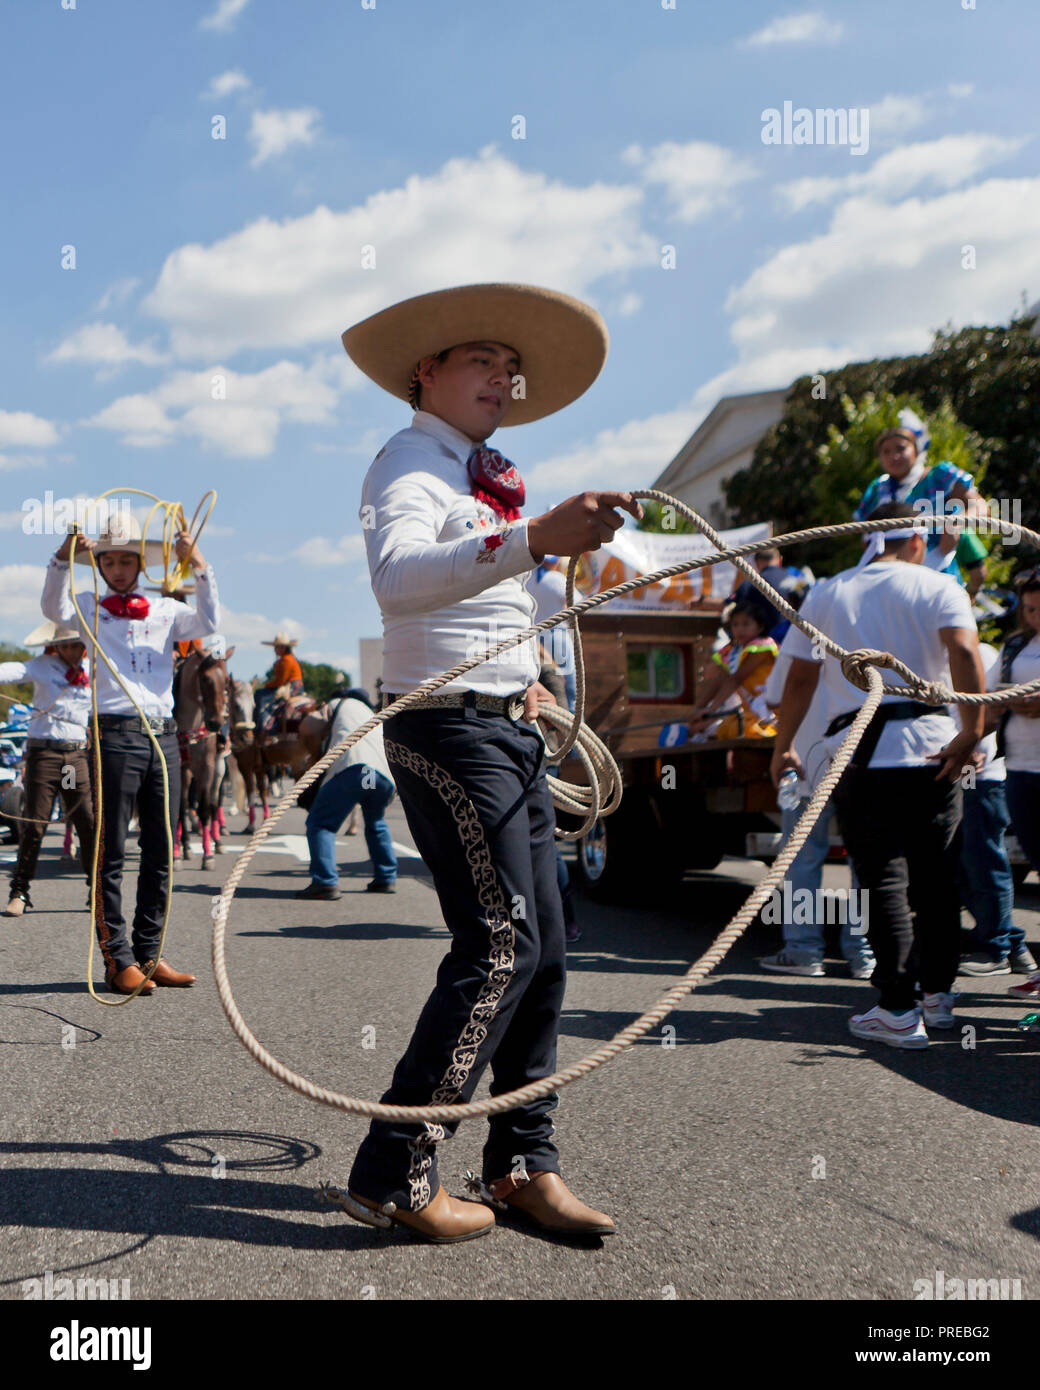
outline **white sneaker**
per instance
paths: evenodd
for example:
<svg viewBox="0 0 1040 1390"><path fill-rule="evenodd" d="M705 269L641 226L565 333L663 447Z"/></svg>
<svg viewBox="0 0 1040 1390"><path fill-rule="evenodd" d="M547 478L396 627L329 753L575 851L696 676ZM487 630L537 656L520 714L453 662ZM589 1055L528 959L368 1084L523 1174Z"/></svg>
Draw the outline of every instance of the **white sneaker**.
<svg viewBox="0 0 1040 1390"><path fill-rule="evenodd" d="M865 1014L852 1016L849 1021L849 1029L852 1034L863 1039L881 1042L893 1047L905 1049L921 1049L929 1046L929 1040L925 1030L920 1011L916 1008L902 1014L892 1013L876 1005Z"/></svg>
<svg viewBox="0 0 1040 1390"><path fill-rule="evenodd" d="M940 992L932 994L924 994L921 1006L925 1025L945 1029L953 1028L956 1022L953 1012L953 1005L959 995L952 992Z"/></svg>
<svg viewBox="0 0 1040 1390"><path fill-rule="evenodd" d="M759 963L763 969L774 972L813 977L822 977L825 973L822 961L813 957L807 952L785 949L774 955L761 958Z"/></svg>
<svg viewBox="0 0 1040 1390"><path fill-rule="evenodd" d="M868 980L872 977L876 964L873 959L866 961L858 961L855 963L849 963L850 974L853 979L862 980Z"/></svg>

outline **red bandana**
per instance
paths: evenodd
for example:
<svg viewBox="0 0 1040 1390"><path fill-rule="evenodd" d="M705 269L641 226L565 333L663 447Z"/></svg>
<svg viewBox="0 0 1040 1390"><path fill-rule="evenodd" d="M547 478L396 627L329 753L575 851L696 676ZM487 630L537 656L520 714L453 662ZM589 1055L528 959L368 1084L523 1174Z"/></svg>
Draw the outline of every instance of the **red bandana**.
<svg viewBox="0 0 1040 1390"><path fill-rule="evenodd" d="M486 446L479 446L468 456L467 469L471 482L471 492L474 497L488 506L505 521L511 522L520 519L520 508L525 504L526 494L524 485L517 468L497 451Z"/></svg>
<svg viewBox="0 0 1040 1390"><path fill-rule="evenodd" d="M103 599L100 605L115 617L130 619L142 619L148 616L150 606L148 600L141 595L133 594L128 596L113 594Z"/></svg>
<svg viewBox="0 0 1040 1390"><path fill-rule="evenodd" d="M66 670L65 677L67 682L72 685L81 686L85 686L89 684L89 680L86 672L82 667L69 667Z"/></svg>

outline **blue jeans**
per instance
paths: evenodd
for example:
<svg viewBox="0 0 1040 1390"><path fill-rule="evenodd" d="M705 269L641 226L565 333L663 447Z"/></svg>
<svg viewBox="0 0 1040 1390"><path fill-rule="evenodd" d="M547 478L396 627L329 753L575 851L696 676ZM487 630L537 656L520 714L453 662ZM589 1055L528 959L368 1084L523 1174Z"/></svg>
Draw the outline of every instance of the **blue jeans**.
<svg viewBox="0 0 1040 1390"><path fill-rule="evenodd" d="M360 804L363 813L365 839L373 865L375 881L393 884L397 875L397 861L384 813L394 793L394 784L382 774L364 764L355 764L324 782L307 816L306 831L311 858L311 875L314 882L323 886L337 886L338 880L335 847L336 834L355 805Z"/></svg>
<svg viewBox="0 0 1040 1390"><path fill-rule="evenodd" d="M790 884L790 900L797 907L797 892L803 888L814 894L821 888L823 866L829 850L829 828L831 817L831 806L829 802L815 824L804 845L788 870L785 882ZM787 912L787 895L785 891L785 908L782 928L785 947L805 952L822 961L824 953L823 921L817 912ZM844 959L853 967L872 963L873 955L864 928L867 924L847 921L841 923L841 950ZM809 798L804 798L794 810L782 812L782 832L785 844L808 804ZM858 882L850 859L851 889L858 891ZM809 921L787 920L805 916L811 917Z"/></svg>
<svg viewBox="0 0 1040 1390"><path fill-rule="evenodd" d="M984 779L964 792L960 859L962 900L975 919L971 940L973 946L999 960L1025 947L1025 932L1013 923L1014 884L1004 842L1005 833L1010 823L1004 782Z"/></svg>
<svg viewBox="0 0 1040 1390"><path fill-rule="evenodd" d="M1007 772L1006 795L1012 830L1033 869L1040 873L1040 773L1009 771Z"/></svg>

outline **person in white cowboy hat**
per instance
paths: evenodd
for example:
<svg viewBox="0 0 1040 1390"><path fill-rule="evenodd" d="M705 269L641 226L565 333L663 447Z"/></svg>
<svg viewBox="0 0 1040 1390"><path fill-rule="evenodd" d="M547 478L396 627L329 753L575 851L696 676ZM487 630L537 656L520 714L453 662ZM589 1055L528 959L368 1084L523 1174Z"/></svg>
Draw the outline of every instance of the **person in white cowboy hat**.
<svg viewBox="0 0 1040 1390"><path fill-rule="evenodd" d="M262 645L273 645L277 659L268 680L255 691L254 718L258 731L266 733L271 731L287 699L304 693L302 668L291 648L299 641L284 632L277 632L273 640L263 641Z"/></svg>
<svg viewBox="0 0 1040 1390"><path fill-rule="evenodd" d="M133 517L94 540L77 536L77 558L89 565L92 554L109 593L99 601L97 640L141 709L160 746L168 777L169 803L164 805L161 765L135 706L100 658L95 662L102 784L95 794L102 836L96 930L105 965L106 982L113 993L131 993L154 963L156 968L141 993L153 994L156 986L187 987L196 976L175 970L156 957L169 888L166 835L180 800L180 766L172 695L174 643L215 632L219 626L219 606L215 576L186 531L175 537L177 559L189 562L196 572L196 609L163 594L147 600L137 587L144 567L160 561L161 543L145 542ZM67 536L48 566L41 604L44 614L55 622L71 626L79 622L70 594L69 558L72 536ZM125 839L136 801L141 827L136 909L129 940L122 908L122 882ZM93 628L96 613L93 591L76 595L87 631Z"/></svg>
<svg viewBox="0 0 1040 1390"><path fill-rule="evenodd" d="M415 410L412 422L380 449L363 485L361 515L373 587L383 614L385 703L534 621L526 577L549 554L570 555L597 548L623 524L619 507L640 518L643 511L627 492L583 492L537 518L521 519L525 491L518 469L485 443L495 429L540 419L578 398L594 382L607 356L607 331L597 311L567 295L525 285L488 284L438 291L393 306L343 333L344 348L361 370ZM554 818L535 711L553 698L537 681L540 661L532 643L475 668L424 703L384 724L386 753L416 845L431 871L453 944L384 1100L397 1104L462 1103L471 1097L485 1067L491 1065L493 1095L552 1074L565 978L564 924L557 881ZM469 1182L484 1204L449 1198L437 1181L436 1145L454 1126L374 1122L355 1159L347 1190L358 1211L377 1206L420 1238L443 1244L486 1234L501 1208L553 1234L596 1236L614 1232L612 1219L578 1201L560 1176L550 1097L491 1119L480 1178Z"/></svg>
<svg viewBox="0 0 1040 1390"><path fill-rule="evenodd" d="M60 795L66 817L78 831L81 862L89 887L94 833L94 821L87 753L90 700L88 671L84 666L85 647L77 628L47 621L28 635L24 646L43 646L43 653L26 662L14 661L0 663L0 682L29 680L33 682L33 714L28 725L24 777L24 819L21 824L18 857L12 874L9 901L2 915L19 916L33 906L29 892L36 868L38 856L56 794Z"/></svg>

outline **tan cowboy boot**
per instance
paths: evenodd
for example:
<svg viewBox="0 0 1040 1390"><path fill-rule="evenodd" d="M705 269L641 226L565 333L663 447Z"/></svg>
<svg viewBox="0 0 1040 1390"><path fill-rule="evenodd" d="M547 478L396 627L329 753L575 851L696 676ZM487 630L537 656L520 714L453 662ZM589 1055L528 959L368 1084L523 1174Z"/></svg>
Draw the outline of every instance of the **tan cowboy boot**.
<svg viewBox="0 0 1040 1390"><path fill-rule="evenodd" d="M456 1243L488 1234L495 1224L494 1213L484 1203L461 1200L448 1196L440 1186L429 1203L418 1211L409 1211L396 1208L388 1213L381 1204L349 1191L349 1196L359 1204L389 1217L391 1221L404 1227L418 1239L435 1244Z"/></svg>
<svg viewBox="0 0 1040 1390"><path fill-rule="evenodd" d="M146 979L137 965L130 965L121 970L117 971L113 968L106 970L106 983L112 992L127 995L133 994L136 987ZM140 991L140 995L144 996L154 994L156 989L155 984L147 980Z"/></svg>
<svg viewBox="0 0 1040 1390"><path fill-rule="evenodd" d="M13 893L6 907L3 911L2 915L10 917L15 917L23 915L27 907L31 907L27 894Z"/></svg>
<svg viewBox="0 0 1040 1390"><path fill-rule="evenodd" d="M611 1218L579 1201L569 1190L560 1175L552 1172L520 1172L483 1186L484 1190L493 1201L503 1204L544 1231L555 1234L577 1236L603 1236L615 1233L616 1227Z"/></svg>
<svg viewBox="0 0 1040 1390"><path fill-rule="evenodd" d="M193 974L176 971L166 963L164 959L160 959L151 975L151 980L155 985L168 987L185 988L189 987L195 983L197 977ZM146 975L149 971L152 964L150 959L142 964L141 969Z"/></svg>

